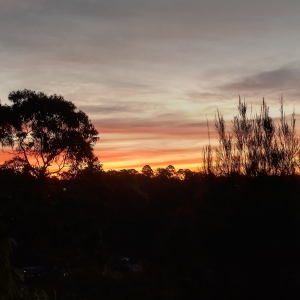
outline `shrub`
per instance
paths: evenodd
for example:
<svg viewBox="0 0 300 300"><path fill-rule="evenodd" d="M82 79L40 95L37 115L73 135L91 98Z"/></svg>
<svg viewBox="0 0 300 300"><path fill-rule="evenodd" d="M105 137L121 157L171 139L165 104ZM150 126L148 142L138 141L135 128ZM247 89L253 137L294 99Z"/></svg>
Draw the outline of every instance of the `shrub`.
<svg viewBox="0 0 300 300"><path fill-rule="evenodd" d="M251 177L255 177L259 175L293 175L299 171L299 158L300 142L299 138L296 134L295 123L296 125L295 112L292 113L290 122L287 121L283 109L283 99L281 95L280 100L280 118L277 123L269 114L269 108L264 99L259 114L247 116L247 105L239 96L238 113L233 119L231 132L226 132L226 125L222 114L217 110L215 121L215 129L218 135L219 145L214 149L210 144L203 148L203 172L206 174L213 174L217 176L231 176L234 174L245 175Z"/></svg>

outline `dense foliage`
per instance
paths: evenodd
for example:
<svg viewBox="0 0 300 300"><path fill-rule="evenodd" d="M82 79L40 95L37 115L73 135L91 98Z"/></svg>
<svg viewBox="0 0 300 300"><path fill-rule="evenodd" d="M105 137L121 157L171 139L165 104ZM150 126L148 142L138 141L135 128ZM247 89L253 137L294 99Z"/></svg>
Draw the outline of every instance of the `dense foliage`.
<svg viewBox="0 0 300 300"><path fill-rule="evenodd" d="M56 95L47 95L43 93L39 93L29 90L23 90L10 93L8 98L12 102L11 106L0 104L0 143L3 149L14 156L13 158L5 163L1 168L12 169L16 172L27 172L37 177L41 177L48 176L52 174L59 174L69 168L77 169L96 159L93 154L93 146L98 139L98 132L92 124L85 113L77 109L73 103L65 100L62 96Z"/></svg>

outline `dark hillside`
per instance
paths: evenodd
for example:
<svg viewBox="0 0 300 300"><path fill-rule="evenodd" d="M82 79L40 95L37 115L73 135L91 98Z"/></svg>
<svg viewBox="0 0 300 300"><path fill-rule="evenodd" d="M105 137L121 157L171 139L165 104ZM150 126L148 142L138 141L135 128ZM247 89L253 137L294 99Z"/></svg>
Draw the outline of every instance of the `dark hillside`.
<svg viewBox="0 0 300 300"><path fill-rule="evenodd" d="M187 179L148 177L128 172L100 172L83 178L66 180L48 179L41 180L20 174L13 174L2 170L0 183L2 237L13 237L19 245L13 249L12 264L25 272L25 282L29 287L43 289L51 295L56 291L58 299L97 299L101 294L102 299L123 299L124 295L132 299L199 299L262 299L268 297L276 299L294 299L300 296L299 283L300 220L299 216L300 180L299 176L262 176L251 178L239 175L229 178L217 177L195 173ZM35 272L29 271L36 265Z"/></svg>

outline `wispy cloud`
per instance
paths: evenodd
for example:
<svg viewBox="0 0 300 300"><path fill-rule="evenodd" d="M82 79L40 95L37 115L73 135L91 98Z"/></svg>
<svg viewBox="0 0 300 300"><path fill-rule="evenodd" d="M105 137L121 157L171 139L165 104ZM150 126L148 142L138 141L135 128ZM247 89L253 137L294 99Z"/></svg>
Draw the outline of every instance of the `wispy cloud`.
<svg viewBox="0 0 300 300"><path fill-rule="evenodd" d="M293 102L299 98L300 69L299 62L299 18L300 0L273 1L257 0L248 1L228 0L185 0L153 0L149 1L131 0L68 0L60 1L38 0L0 0L0 100L5 101L10 91L26 88L44 92L61 94L68 100L74 102L77 107L87 113L98 129L101 139L96 148L100 160L111 154L110 165L136 165L151 156L152 162L164 164L173 161L198 162L198 146L207 139L206 117L213 123L216 108L223 112L225 118L236 111L238 93L259 101L265 96L277 98L277 93L284 93L284 97ZM119 154L119 149L126 149L124 153ZM213 134L213 125L209 125Z"/></svg>
<svg viewBox="0 0 300 300"><path fill-rule="evenodd" d="M288 88L297 88L299 84L300 78L300 68L288 67L284 67L269 71L260 72L250 76L245 77L237 81L228 83L220 86L220 90L229 91L241 92L248 91L256 91L260 90L269 91L282 91Z"/></svg>
<svg viewBox="0 0 300 300"><path fill-rule="evenodd" d="M89 115L92 115L94 118L94 115L98 116L107 117L108 115L123 114L121 115L128 114L139 114L143 113L147 110L152 110L156 108L157 104L149 102L140 102L138 103L129 101L124 103L125 102L119 102L115 101L110 104L105 101L101 101L101 103L99 104L79 105L78 108L83 111ZM116 120L112 121L115 122ZM112 101L107 101L110 102Z"/></svg>

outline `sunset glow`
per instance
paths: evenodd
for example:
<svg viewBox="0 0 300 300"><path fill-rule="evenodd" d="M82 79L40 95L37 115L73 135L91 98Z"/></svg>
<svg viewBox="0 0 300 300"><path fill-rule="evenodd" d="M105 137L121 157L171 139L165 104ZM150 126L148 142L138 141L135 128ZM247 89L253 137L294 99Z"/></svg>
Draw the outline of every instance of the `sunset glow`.
<svg viewBox="0 0 300 300"><path fill-rule="evenodd" d="M174 1L170 0L158 1L115 0L111 1L63 1L29 0L25 2L2 0L1 4L0 49L1 67L0 96L2 103L6 103L9 92L26 88L51 94L60 94L88 115L99 132L100 139L94 149L105 170L131 168L139 170L147 164L154 168L174 165L176 169L181 168L195 170L201 166L201 151L208 142L207 125L208 118L212 140L215 136L213 125L216 109L220 110L229 122L236 113L239 94L257 110L264 96L270 108L271 116L279 116L279 94L283 94L287 115L294 109L300 114L299 99L300 66L299 53L300 42L299 33L300 2L295 0L279 1L238 1L234 0L214 1ZM8 158L7 154L0 153L1 163Z"/></svg>

